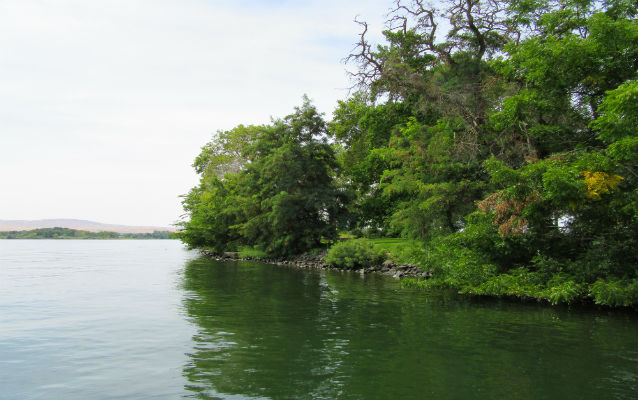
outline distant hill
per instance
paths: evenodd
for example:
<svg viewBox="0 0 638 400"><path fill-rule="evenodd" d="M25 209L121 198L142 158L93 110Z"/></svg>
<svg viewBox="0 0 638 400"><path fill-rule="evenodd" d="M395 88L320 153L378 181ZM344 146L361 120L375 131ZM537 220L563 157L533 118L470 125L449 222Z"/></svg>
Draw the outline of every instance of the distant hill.
<svg viewBox="0 0 638 400"><path fill-rule="evenodd" d="M93 221L73 219L44 219L42 220L0 220L0 231L22 231L43 228L52 228L56 227L73 229L94 232L104 231L122 233L151 233L155 231L169 231L173 232L177 229L173 227L143 226L131 226L123 225L105 224Z"/></svg>
<svg viewBox="0 0 638 400"><path fill-rule="evenodd" d="M63 239L86 240L94 239L103 240L130 239L172 239L173 233L165 231L156 231L152 233L121 233L104 231L96 232L91 232L83 230L78 230L67 228L56 227L54 228L40 228L31 230L15 231L0 231L0 239Z"/></svg>

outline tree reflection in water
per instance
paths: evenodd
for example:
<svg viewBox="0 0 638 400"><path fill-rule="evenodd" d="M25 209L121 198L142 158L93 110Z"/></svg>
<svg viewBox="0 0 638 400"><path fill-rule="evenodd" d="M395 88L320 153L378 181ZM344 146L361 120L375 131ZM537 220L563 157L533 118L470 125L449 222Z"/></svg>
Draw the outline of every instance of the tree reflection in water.
<svg viewBox="0 0 638 400"><path fill-rule="evenodd" d="M189 261L184 270L184 308L187 316L198 328L184 373L189 382L186 388L195 398L383 399L392 398L505 398L532 399L544 397L620 398L636 392L635 366L637 361L635 315L597 313L536 305L493 301L478 302L447 293L429 294L400 288L397 282L384 277L321 271L307 271L250 262L221 262L200 258Z"/></svg>

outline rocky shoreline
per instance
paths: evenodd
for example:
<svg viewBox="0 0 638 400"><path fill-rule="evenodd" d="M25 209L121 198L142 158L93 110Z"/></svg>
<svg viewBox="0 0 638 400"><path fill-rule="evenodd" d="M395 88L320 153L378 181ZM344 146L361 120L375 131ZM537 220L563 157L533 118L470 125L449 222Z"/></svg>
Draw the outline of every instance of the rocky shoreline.
<svg viewBox="0 0 638 400"><path fill-rule="evenodd" d="M382 264L359 269L347 269L337 268L324 262L323 258L326 253L312 254L305 254L293 257L271 258L241 258L237 252L226 252L222 254L217 254L207 250L200 250L201 254L219 261L257 261L275 265L290 266L305 269L319 269L358 272L362 274L374 273L389 276L395 279L410 278L418 278L429 279L432 275L431 271L425 271L416 265L412 264L406 264L398 265L389 259Z"/></svg>

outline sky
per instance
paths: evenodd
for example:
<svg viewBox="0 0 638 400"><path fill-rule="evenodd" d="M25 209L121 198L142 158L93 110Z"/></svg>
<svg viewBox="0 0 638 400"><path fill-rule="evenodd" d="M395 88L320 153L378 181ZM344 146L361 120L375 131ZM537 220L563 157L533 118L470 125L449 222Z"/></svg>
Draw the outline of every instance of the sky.
<svg viewBox="0 0 638 400"><path fill-rule="evenodd" d="M391 0L306 1L266 0L112 0L104 1L66 0L0 0L0 219L78 218L117 224L167 226L177 222L183 213L179 197L199 182L191 166L200 149L217 130L225 130L241 124L264 124L291 113L306 93L328 118L339 100L347 97L350 84L342 59L352 50L360 29L353 21L356 15L370 23L370 33L379 36Z"/></svg>

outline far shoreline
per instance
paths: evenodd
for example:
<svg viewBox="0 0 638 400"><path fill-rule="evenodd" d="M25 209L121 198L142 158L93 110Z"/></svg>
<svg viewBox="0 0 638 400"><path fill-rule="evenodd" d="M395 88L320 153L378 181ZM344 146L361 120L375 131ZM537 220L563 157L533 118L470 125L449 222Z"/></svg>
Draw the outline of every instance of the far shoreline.
<svg viewBox="0 0 638 400"><path fill-rule="evenodd" d="M177 239L174 232L168 231L153 231L152 233L132 232L127 232L123 233L111 231L100 231L96 232L76 229L57 227L52 228L43 228L27 230L0 231L0 239L11 240L106 240L156 240Z"/></svg>

